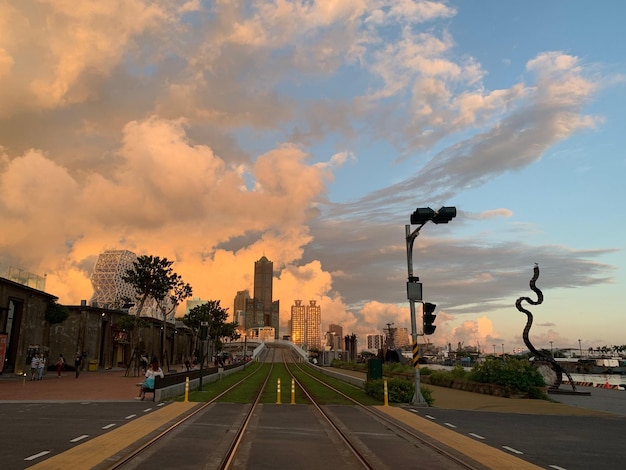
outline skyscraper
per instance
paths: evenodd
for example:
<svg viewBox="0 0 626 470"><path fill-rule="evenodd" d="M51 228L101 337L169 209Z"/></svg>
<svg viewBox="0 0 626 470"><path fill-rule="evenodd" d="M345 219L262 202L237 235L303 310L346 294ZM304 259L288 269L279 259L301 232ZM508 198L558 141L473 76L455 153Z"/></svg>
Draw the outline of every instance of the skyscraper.
<svg viewBox="0 0 626 470"><path fill-rule="evenodd" d="M255 262L253 298L245 300L245 305L247 328L269 326L273 327L275 332L275 339L279 339L279 301L272 301L273 271L273 263L264 256Z"/></svg>
<svg viewBox="0 0 626 470"><path fill-rule="evenodd" d="M291 308L291 339L293 343L299 346L306 345L308 349L314 348L321 349L321 307L317 305L315 300L311 300L307 306L303 305L301 300L295 300L294 304Z"/></svg>

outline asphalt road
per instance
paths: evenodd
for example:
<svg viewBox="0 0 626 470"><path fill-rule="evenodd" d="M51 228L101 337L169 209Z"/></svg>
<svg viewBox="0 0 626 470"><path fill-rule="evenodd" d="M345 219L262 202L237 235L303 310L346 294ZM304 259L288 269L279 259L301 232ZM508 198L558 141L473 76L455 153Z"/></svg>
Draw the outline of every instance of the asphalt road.
<svg viewBox="0 0 626 470"><path fill-rule="evenodd" d="M59 454L88 440L106 433L159 408L159 405L152 402L129 401L123 402L25 403L0 403L0 436L1 448L0 467L4 470L24 469L54 455Z"/></svg>
<svg viewBox="0 0 626 470"><path fill-rule="evenodd" d="M455 410L429 408L414 410L421 416L444 427L473 438L483 443L510 453L544 468L575 470L612 470L626 466L626 446L624 446L624 432L626 428L626 417L611 417L537 415Z"/></svg>

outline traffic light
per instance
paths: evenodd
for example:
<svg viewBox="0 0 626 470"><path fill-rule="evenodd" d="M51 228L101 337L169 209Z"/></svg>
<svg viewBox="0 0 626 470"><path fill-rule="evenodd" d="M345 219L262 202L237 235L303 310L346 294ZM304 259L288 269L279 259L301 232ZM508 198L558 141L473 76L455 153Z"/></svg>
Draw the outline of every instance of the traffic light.
<svg viewBox="0 0 626 470"><path fill-rule="evenodd" d="M432 222L436 224L447 223L453 218L456 217L456 207L446 207L444 206L439 209L432 219Z"/></svg>
<svg viewBox="0 0 626 470"><path fill-rule="evenodd" d="M437 327L433 324L436 317L433 313L436 308L436 305L431 303L425 302L423 305L423 329L424 335L432 335L435 331Z"/></svg>
<svg viewBox="0 0 626 470"><path fill-rule="evenodd" d="M424 224L430 220L435 216L435 211L428 207L426 208L418 208L412 213L410 218L411 224L418 225Z"/></svg>

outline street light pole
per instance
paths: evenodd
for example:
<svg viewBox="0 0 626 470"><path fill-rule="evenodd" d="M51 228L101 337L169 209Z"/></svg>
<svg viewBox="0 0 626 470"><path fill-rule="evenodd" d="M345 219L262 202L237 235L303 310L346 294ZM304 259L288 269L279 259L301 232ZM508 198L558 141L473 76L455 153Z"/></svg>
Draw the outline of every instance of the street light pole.
<svg viewBox="0 0 626 470"><path fill-rule="evenodd" d="M581 339L578 339L579 345L579 350L580 356L582 359L582 354Z"/></svg>

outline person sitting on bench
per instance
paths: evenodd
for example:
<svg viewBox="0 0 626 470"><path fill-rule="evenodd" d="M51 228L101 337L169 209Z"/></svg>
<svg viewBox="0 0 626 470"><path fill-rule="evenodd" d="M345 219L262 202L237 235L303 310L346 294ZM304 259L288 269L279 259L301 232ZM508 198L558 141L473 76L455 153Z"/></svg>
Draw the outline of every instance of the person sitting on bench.
<svg viewBox="0 0 626 470"><path fill-rule="evenodd" d="M140 389L139 395L136 399L144 400L146 392L152 392L154 397L155 387L155 377L157 376L164 377L164 374L161 368L160 368L158 360L154 359L145 374L145 379Z"/></svg>

